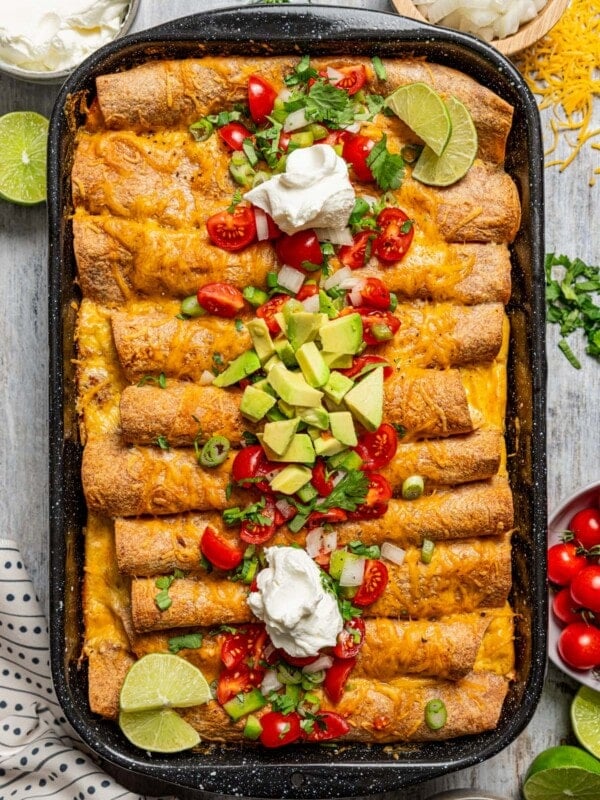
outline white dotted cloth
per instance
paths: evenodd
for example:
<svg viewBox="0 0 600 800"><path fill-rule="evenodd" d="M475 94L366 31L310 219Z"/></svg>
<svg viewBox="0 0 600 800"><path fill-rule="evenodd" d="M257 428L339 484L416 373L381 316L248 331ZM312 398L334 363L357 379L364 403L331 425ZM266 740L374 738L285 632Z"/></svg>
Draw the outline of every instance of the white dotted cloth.
<svg viewBox="0 0 600 800"><path fill-rule="evenodd" d="M54 798L80 800L145 800L140 796L126 790L98 767L90 757L80 749L83 745L69 725L55 696L50 671L47 623L27 574L15 542L0 540L0 800L35 800L39 798Z"/></svg>

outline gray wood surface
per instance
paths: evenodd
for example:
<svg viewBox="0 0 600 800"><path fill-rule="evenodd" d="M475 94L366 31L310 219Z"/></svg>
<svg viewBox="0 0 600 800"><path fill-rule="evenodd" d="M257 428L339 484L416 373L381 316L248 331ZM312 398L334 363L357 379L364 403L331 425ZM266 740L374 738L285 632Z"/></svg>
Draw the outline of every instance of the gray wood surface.
<svg viewBox="0 0 600 800"><path fill-rule="evenodd" d="M44 207L23 208L0 202L0 400L3 440L0 449L0 538L16 538L43 603L47 599L48 458L47 383L48 362L47 329L46 219ZM548 330L549 381L548 386L548 480L550 509L579 486L600 478L600 365L585 356L582 341L576 339L574 349L581 357L583 368L576 372L557 349L557 331L553 325ZM527 730L505 751L477 767L454 774L395 796L423 800L435 792L454 787L477 787L513 800L518 800L520 780L534 755L548 746L561 743L569 737L568 711L575 684L550 666L541 704ZM546 249L597 264L600 260L600 242L597 232L600 185L588 186L594 168L600 164L600 153L587 147L562 175L556 168L546 169ZM32 109L49 116L58 87L33 85L0 76L0 114L19 109ZM134 29L142 29L171 18L219 6L210 0L143 0ZM344 0L347 6L394 11L388 0ZM549 138L550 111L544 113L544 129ZM596 118L591 128L600 126L600 110L596 107ZM337 0L322 0L322 5L341 5Z"/></svg>

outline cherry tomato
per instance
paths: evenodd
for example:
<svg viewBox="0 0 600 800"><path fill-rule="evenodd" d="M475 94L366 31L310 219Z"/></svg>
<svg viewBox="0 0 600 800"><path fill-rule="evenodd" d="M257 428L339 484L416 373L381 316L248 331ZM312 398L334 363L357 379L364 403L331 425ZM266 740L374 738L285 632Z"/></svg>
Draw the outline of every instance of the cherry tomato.
<svg viewBox="0 0 600 800"><path fill-rule="evenodd" d="M219 536L212 526L208 525L204 530L200 544L201 552L211 564L220 569L225 570L235 569L243 559L243 551Z"/></svg>
<svg viewBox="0 0 600 800"><path fill-rule="evenodd" d="M250 113L255 123L261 125L267 122L267 116L272 113L274 104L277 94L274 88L263 78L259 75L253 74L249 76L248 85L248 101Z"/></svg>
<svg viewBox="0 0 600 800"><path fill-rule="evenodd" d="M288 149L291 138L291 133L283 132L283 130L280 134L278 142L278 149L284 152Z"/></svg>
<svg viewBox="0 0 600 800"><path fill-rule="evenodd" d="M256 240L256 229L254 213L251 207L237 205L233 213L226 210L211 216L207 221L207 229L209 237L212 243L222 249L234 252L244 248Z"/></svg>
<svg viewBox="0 0 600 800"><path fill-rule="evenodd" d="M369 479L369 483L367 495L365 503L358 506L354 511L348 512L348 518L351 520L359 520L379 518L385 514L388 508L388 502L392 495L392 490L390 484L383 476L376 473L366 473Z"/></svg>
<svg viewBox="0 0 600 800"><path fill-rule="evenodd" d="M382 365L384 380L392 376L395 370L384 357L376 355L361 355L354 358L352 367L344 369L337 370L350 378L354 378L361 375L362 371L367 367L371 365Z"/></svg>
<svg viewBox="0 0 600 800"><path fill-rule="evenodd" d="M264 625L256 624L249 624L234 634L227 634L221 648L221 660L227 669L232 669L242 664L252 669L259 667L267 640L267 633Z"/></svg>
<svg viewBox="0 0 600 800"><path fill-rule="evenodd" d="M336 644L333 650L333 655L338 658L343 659L354 658L358 653L363 643L365 635L365 623L363 619L359 617L353 617L349 620L345 621L344 627L338 636Z"/></svg>
<svg viewBox="0 0 600 800"><path fill-rule="evenodd" d="M342 67L337 70L342 73L345 76L333 84L338 88L343 89L350 95L356 94L363 86L366 80L366 72L363 65L354 66Z"/></svg>
<svg viewBox="0 0 600 800"><path fill-rule="evenodd" d="M390 292L381 280L373 277L369 277L365 281L363 286L360 291L361 297L361 301L358 305L373 309L388 310L390 306Z"/></svg>
<svg viewBox="0 0 600 800"><path fill-rule="evenodd" d="M256 309L256 315L260 318L264 319L270 332L277 335L281 330L279 324L275 318L275 314L281 310L283 306L290 299L288 295L284 294L275 295L268 301Z"/></svg>
<svg viewBox="0 0 600 800"><path fill-rule="evenodd" d="M358 269L365 266L371 256L372 250L372 245L375 235L373 231L365 230L354 235L352 245L343 245L338 252L338 257L342 263L352 269Z"/></svg>
<svg viewBox="0 0 600 800"><path fill-rule="evenodd" d="M259 510L260 515L266 519L271 519L269 523L255 522L247 519L242 522L239 535L241 540L249 544L260 545L265 543L272 537L275 532L276 526L276 515L277 511L272 495L268 494L265 498L265 506Z"/></svg>
<svg viewBox="0 0 600 800"><path fill-rule="evenodd" d="M373 249L375 254L382 261L390 263L395 262L403 258L410 246L414 235L414 226L407 216L400 208L389 207L381 211L377 218L377 225L381 231L374 242Z"/></svg>
<svg viewBox="0 0 600 800"><path fill-rule="evenodd" d="M262 729L259 739L264 746L270 748L275 748L290 744L301 738L302 732L300 716L295 712L285 715L279 712L270 711L259 718Z"/></svg>
<svg viewBox="0 0 600 800"><path fill-rule="evenodd" d="M576 622L567 626L562 632L558 641L558 650L561 657L571 668L582 670L593 669L600 664L600 629L583 622Z"/></svg>
<svg viewBox="0 0 600 800"><path fill-rule="evenodd" d="M360 181L367 182L375 181L373 175L367 163L367 158L375 145L374 141L363 135L358 134L349 136L344 140L342 156L352 167L356 176Z"/></svg>
<svg viewBox="0 0 600 800"><path fill-rule="evenodd" d="M582 618L581 614L577 612L577 608L571 597L570 589L567 587L562 589L554 596L552 606L553 613L557 620L564 625L576 622L581 622Z"/></svg>
<svg viewBox="0 0 600 800"><path fill-rule="evenodd" d="M315 662L320 656L319 655L303 657L298 657L292 656L281 649L277 651L281 658L287 663L293 666L298 667L303 667Z"/></svg>
<svg viewBox="0 0 600 800"><path fill-rule="evenodd" d="M390 340L400 328L400 320L389 311L369 310L360 308L356 310L362 315L363 329L363 340L368 345L377 345Z"/></svg>
<svg viewBox="0 0 600 800"><path fill-rule="evenodd" d="M586 508L576 513L571 520L568 527L574 534L577 541L587 550L597 545L600 545L600 511L594 508Z"/></svg>
<svg viewBox="0 0 600 800"><path fill-rule="evenodd" d="M249 488L255 488L261 492L270 492L270 487L268 481L262 481L254 482L253 479L267 476L275 470L281 468L281 465L270 462L267 459L263 449L260 445L251 445L244 448L237 453L232 465L232 477L234 481Z"/></svg>
<svg viewBox="0 0 600 800"><path fill-rule="evenodd" d="M318 714L314 719L314 724L311 732L304 735L304 738L310 742L318 742L336 739L346 734L349 730L349 725L343 717L335 712L327 711Z"/></svg>
<svg viewBox="0 0 600 800"><path fill-rule="evenodd" d="M319 526L325 523L336 523L346 521L348 517L345 510L338 508L334 508L321 512L317 511L312 511L308 517L307 526L311 528Z"/></svg>
<svg viewBox="0 0 600 800"><path fill-rule="evenodd" d="M296 295L296 300L301 301L306 299L319 293L319 288L317 284L311 283L304 284Z"/></svg>
<svg viewBox="0 0 600 800"><path fill-rule="evenodd" d="M375 559L367 559L365 566L365 570L363 581L356 594L352 599L353 606L364 607L372 604L382 595L387 585L389 576L387 568L383 562Z"/></svg>
<svg viewBox="0 0 600 800"><path fill-rule="evenodd" d="M572 580L570 586L570 591L572 599L576 606L583 607L595 612L600 612L600 565L590 564L579 571Z"/></svg>
<svg viewBox="0 0 600 800"><path fill-rule="evenodd" d="M218 133L227 145L232 149L238 151L242 150L244 140L252 136L251 132L242 124L238 122L230 122L218 129Z"/></svg>
<svg viewBox="0 0 600 800"><path fill-rule="evenodd" d="M320 143L327 144L334 147L338 144L345 142L347 139L352 137L354 135L344 130L331 130L328 134L324 139L320 140L319 144Z"/></svg>
<svg viewBox="0 0 600 800"><path fill-rule="evenodd" d="M229 284L223 283L213 283L202 286L197 293L197 297L199 305L211 314L227 318L233 318L244 310L245 306L245 301L241 292L235 287Z"/></svg>
<svg viewBox="0 0 600 800"><path fill-rule="evenodd" d="M300 270L305 270L304 263L308 262L315 265L322 265L323 257L319 241L315 232L311 229L299 231L291 235L284 235L276 243L275 248L277 256L281 263Z"/></svg>
<svg viewBox="0 0 600 800"><path fill-rule="evenodd" d="M332 479L326 477L326 469L325 460L318 458L312 471L311 484L321 497L325 497L330 495L333 490L334 486Z"/></svg>
<svg viewBox="0 0 600 800"><path fill-rule="evenodd" d="M352 658L344 659L334 658L332 666L327 669L323 685L323 688L327 696L333 703L337 703L341 700L347 680L356 663L356 658Z"/></svg>
<svg viewBox="0 0 600 800"><path fill-rule="evenodd" d="M588 563L585 556L577 553L577 545L572 542L563 542L550 547L548 551L548 578L551 582L560 586L565 586L571 583L576 574L584 568Z"/></svg>
<svg viewBox="0 0 600 800"><path fill-rule="evenodd" d="M396 453L398 445L398 437L396 431L393 426L387 423L383 423L375 432L362 434L358 439L358 445L354 448L363 461L362 469L368 471L377 470L385 466L391 462Z"/></svg>
<svg viewBox="0 0 600 800"><path fill-rule="evenodd" d="M222 705L238 694L246 692L253 688L260 686L264 676L265 670L262 668L250 669L244 665L240 665L231 669L225 669L220 671L217 687L217 700Z"/></svg>

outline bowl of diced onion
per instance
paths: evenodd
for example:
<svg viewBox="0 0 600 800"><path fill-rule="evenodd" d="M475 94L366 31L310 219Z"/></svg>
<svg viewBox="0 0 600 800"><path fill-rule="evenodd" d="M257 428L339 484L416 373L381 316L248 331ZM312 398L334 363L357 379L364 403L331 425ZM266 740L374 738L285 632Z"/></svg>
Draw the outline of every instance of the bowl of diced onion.
<svg viewBox="0 0 600 800"><path fill-rule="evenodd" d="M558 21L568 6L569 0L392 0L397 11L404 16L472 34L490 43L505 55L509 55L519 52L542 38Z"/></svg>

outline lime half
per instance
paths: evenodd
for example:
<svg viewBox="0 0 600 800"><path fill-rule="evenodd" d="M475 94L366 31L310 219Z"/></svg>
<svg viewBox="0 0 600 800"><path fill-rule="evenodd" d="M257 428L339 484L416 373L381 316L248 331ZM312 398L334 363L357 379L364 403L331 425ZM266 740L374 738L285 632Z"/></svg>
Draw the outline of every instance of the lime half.
<svg viewBox="0 0 600 800"><path fill-rule="evenodd" d="M477 132L469 112L463 104L451 96L446 103L452 124L452 130L447 145L439 156L429 147L424 148L412 172L413 178L425 184L437 186L446 186L454 183L464 176L474 161L478 146Z"/></svg>
<svg viewBox="0 0 600 800"><path fill-rule="evenodd" d="M31 205L43 202L46 198L46 156L48 125L48 120L38 113L26 111L16 111L0 117L0 197L8 201L24 205Z"/></svg>
<svg viewBox="0 0 600 800"><path fill-rule="evenodd" d="M447 108L440 96L429 86L424 83L412 83L399 88L386 98L385 104L395 112L398 117L416 133L435 154L440 155L443 151L451 134L451 119Z"/></svg>
<svg viewBox="0 0 600 800"><path fill-rule="evenodd" d="M588 753L578 748L569 746L557 746L544 751L536 757L528 769L523 787L524 800L598 800L600 796L600 762Z"/></svg>
<svg viewBox="0 0 600 800"><path fill-rule="evenodd" d="M120 707L123 712L137 712L168 707L190 707L208 702L212 697L209 685L201 671L181 657L165 653L155 653L144 656L133 664L126 676L120 693Z"/></svg>
<svg viewBox="0 0 600 800"><path fill-rule="evenodd" d="M581 686L572 702L571 709L571 721L576 736L581 745L596 757L600 759L600 693L586 686Z"/></svg>
<svg viewBox="0 0 600 800"><path fill-rule="evenodd" d="M171 753L191 748L197 745L200 741L200 737L194 728L187 722L179 716L177 712L169 708L136 712L127 712L121 711L119 718L119 724L122 731L129 741L136 746L152 752Z"/></svg>

